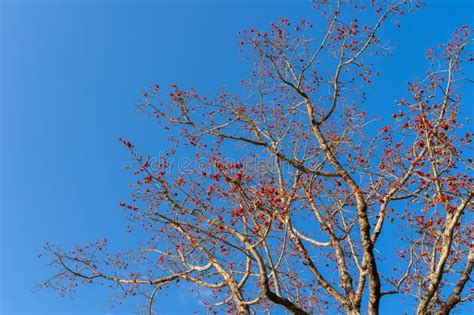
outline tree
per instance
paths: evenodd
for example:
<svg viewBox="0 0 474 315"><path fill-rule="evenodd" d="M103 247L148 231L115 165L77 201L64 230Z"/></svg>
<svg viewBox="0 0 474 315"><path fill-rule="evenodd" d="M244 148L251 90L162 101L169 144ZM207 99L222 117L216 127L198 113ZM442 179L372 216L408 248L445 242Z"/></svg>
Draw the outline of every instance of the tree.
<svg viewBox="0 0 474 315"><path fill-rule="evenodd" d="M233 93L223 90L214 97L203 96L194 90L171 85L168 96L164 97L158 84L145 94L141 109L169 133L173 148L158 158L141 154L130 141L119 139L132 154L137 178L131 204L120 203L130 214L130 218L149 235L147 242L130 254L108 255L105 240L68 251L47 243L46 253L55 272L43 285L64 293L81 283L108 283L126 295L144 294L147 299L147 310L151 315L156 293L166 286L190 283L211 310L245 314L257 311L285 310L297 314L319 313L378 314L381 299L388 294L399 294L420 314L448 314L460 304L469 300L470 275L473 267L472 230L473 164L469 156L472 134L463 123L461 84L470 81L463 72L464 64L473 60L469 50L471 31L467 26L460 27L447 44L426 52L431 66L423 78L409 82L407 96L398 101L399 111L384 119L386 126L377 129L364 111L365 92L376 73L372 62L389 51L378 35L383 25L416 8L416 4L403 1L365 5L351 1L323 1L314 5L326 27L323 34L305 19L293 24L286 18L272 24L268 32L252 29L240 33L242 52L254 65L250 78L242 83L243 92ZM198 162L184 169L172 163L185 154ZM395 248L381 247L377 243L384 232L394 240Z"/></svg>

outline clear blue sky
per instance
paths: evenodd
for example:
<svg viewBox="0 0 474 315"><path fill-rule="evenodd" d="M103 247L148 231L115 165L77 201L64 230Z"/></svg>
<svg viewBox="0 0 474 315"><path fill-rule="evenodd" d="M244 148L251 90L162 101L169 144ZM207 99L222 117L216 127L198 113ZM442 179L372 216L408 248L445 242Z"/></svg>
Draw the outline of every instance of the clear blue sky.
<svg viewBox="0 0 474 315"><path fill-rule="evenodd" d="M71 246L107 236L112 248L119 249L135 244L139 237L126 233L124 215L117 202L128 199L131 176L123 167L129 160L128 153L115 141L119 135L131 139L140 147L156 154L166 145L154 123L137 112L135 107L145 88L156 82L164 84L177 82L186 87L194 86L205 92L217 91L221 85L236 87L239 80L245 77L248 65L240 58L236 32L250 26L267 27L270 21L281 16L312 19L312 12L308 1L179 1L26 1L0 0L0 144L0 314L40 314L77 313L84 314L129 313L134 308L128 304L110 309L109 291L101 288L82 288L74 296L61 299L53 291L36 292L35 281L44 280L50 272L44 268L45 261L36 258L45 241ZM469 1L429 1L429 7L416 14L403 17L399 32L387 31L385 36L399 45L393 57L386 59L382 71L369 95L368 112L381 114L393 110L393 101L406 87L406 81L424 72L423 56L426 49L446 40L454 29L462 24L472 24L473 7ZM189 311L199 303L171 290L169 296L160 295L158 311ZM386 315L394 308L393 301L386 299L381 303Z"/></svg>

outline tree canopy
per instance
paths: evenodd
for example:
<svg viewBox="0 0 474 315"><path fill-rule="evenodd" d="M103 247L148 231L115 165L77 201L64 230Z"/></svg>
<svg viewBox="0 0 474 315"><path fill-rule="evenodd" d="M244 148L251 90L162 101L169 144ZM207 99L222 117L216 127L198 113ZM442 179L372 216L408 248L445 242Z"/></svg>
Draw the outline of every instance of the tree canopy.
<svg viewBox="0 0 474 315"><path fill-rule="evenodd" d="M105 240L68 250L47 243L45 253L55 274L42 285L65 293L80 284L105 283L127 295L144 294L148 314L152 314L157 292L171 286L189 283L211 311L249 314L284 310L294 314L379 313L380 300L387 295L397 294L407 301L400 310L420 314L447 314L471 299L470 275L473 267L472 230L473 189L472 136L466 117L466 104L462 103L463 90L471 83L467 63L473 60L470 49L472 30L462 25L447 43L426 52L429 68L407 84L407 92L397 100L399 110L389 117L381 117L384 126L377 128L364 109L367 93L373 79L384 80L373 63L390 53L391 49L379 34L385 24L398 23L402 16L418 10L417 2L396 1L364 2L340 0L313 2L318 21L278 19L266 30L249 29L240 33L239 43L243 55L253 66L250 76L241 82L241 91L222 90L214 96L206 96L191 88L183 88L176 84L164 89L157 84L145 93L140 109L156 122L173 147L157 158L144 154L129 140L119 139L133 156L136 179L131 202L121 202L134 224L148 235L147 241L128 253L108 254ZM380 246L378 241L384 233L393 241L393 247ZM175 163L184 156L190 158L190 164Z"/></svg>

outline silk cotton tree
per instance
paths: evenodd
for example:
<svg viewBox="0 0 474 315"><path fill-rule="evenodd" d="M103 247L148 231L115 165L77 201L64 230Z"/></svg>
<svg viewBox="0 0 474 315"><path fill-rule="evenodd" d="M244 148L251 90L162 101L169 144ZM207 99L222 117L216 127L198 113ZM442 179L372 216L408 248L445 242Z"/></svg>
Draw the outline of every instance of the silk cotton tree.
<svg viewBox="0 0 474 315"><path fill-rule="evenodd" d="M173 84L165 92L157 85L146 92L140 108L167 133L173 148L158 158L142 154L129 140L119 139L133 156L136 179L131 203L121 202L133 221L149 237L140 247L124 254L107 254L106 240L69 250L47 244L45 253L55 273L43 285L65 293L80 284L98 283L110 285L124 295L143 295L147 313L152 314L155 303L162 303L160 292L171 286L183 286L200 298L210 311L248 314L260 312L378 314L382 297L395 294L405 301L399 310L421 314L447 314L471 299L470 276L473 266L472 235L473 181L470 154L472 134L463 123L462 86L471 82L463 70L472 58L469 47L472 33L467 26L459 28L447 44L427 52L427 72L419 79L411 81L398 102L399 110L389 117L381 117L386 126L378 128L365 112L366 92L377 73L372 62L389 53L389 48L379 36L383 28L396 24L403 14L417 8L415 3L396 2L370 3L351 1L328 1L313 4L321 18L315 22L281 19L265 31L251 29L240 33L242 53L254 66L248 80L242 82L242 91L230 92L224 89L213 97ZM172 162L184 156L192 157L193 163L184 168ZM378 245L385 232L392 241L392 247Z"/></svg>

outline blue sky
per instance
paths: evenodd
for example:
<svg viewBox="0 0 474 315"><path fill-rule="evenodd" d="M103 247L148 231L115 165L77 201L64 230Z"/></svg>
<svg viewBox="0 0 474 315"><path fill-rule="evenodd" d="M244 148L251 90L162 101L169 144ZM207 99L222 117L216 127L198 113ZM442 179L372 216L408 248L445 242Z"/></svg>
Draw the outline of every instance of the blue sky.
<svg viewBox="0 0 474 315"><path fill-rule="evenodd" d="M135 108L144 90L155 82L167 84L176 82L185 87L193 86L206 93L216 91L223 85L237 87L239 80L246 77L247 64L239 55L237 31L253 26L260 28L267 27L270 21L282 16L296 19L313 17L308 1L303 1L24 1L0 0L0 180L0 314L48 314L71 313L90 314L127 313L133 311L132 300L112 309L108 290L98 287L81 289L72 297L60 298L53 292L45 291L36 292L35 282L44 280L50 272L44 268L45 261L36 258L46 240L69 247L107 236L112 248L120 249L136 243L139 236L126 233L125 215L117 204L129 196L131 176L123 167L129 160L129 155L116 140L119 135L133 140L137 146L157 155L166 145L159 129ZM384 35L399 46L392 57L384 60L382 73L369 93L368 112L382 115L393 110L393 102L406 88L406 81L424 72L424 50L447 40L454 29L463 24L472 24L473 5L468 1L429 1L429 7L416 14L403 16L401 29L396 32L392 28ZM171 291L169 295L162 295L158 310L164 312L185 312L196 307L198 301L184 298L183 292ZM393 301L387 299L382 302L382 309L393 310Z"/></svg>

